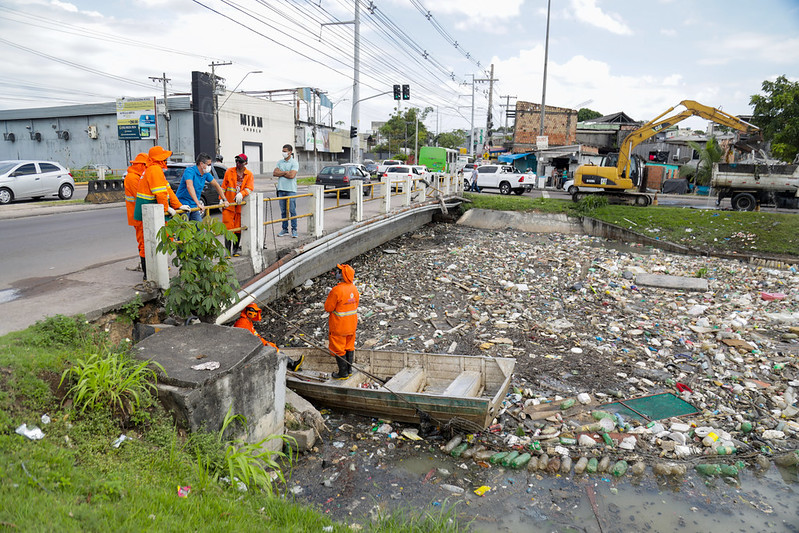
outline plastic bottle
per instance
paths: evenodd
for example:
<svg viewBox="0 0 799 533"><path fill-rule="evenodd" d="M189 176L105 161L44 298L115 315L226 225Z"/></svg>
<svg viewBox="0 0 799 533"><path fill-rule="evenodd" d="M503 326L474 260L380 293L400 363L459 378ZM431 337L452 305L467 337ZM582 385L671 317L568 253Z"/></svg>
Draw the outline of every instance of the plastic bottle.
<svg viewBox="0 0 799 533"><path fill-rule="evenodd" d="M786 454L780 455L775 457L774 460L777 465L785 467L792 466L799 464L799 449L794 451Z"/></svg>
<svg viewBox="0 0 799 533"><path fill-rule="evenodd" d="M597 468L597 472L602 473L607 472L610 467L611 460L609 456L604 456L600 461Z"/></svg>
<svg viewBox="0 0 799 533"><path fill-rule="evenodd" d="M631 469L632 474L637 476L641 475L645 472L646 468L646 464L641 461L634 463Z"/></svg>
<svg viewBox="0 0 799 533"><path fill-rule="evenodd" d="M459 445L461 444L462 440L462 436L458 435L451 439L444 447L444 451L445 453L449 453Z"/></svg>
<svg viewBox="0 0 799 533"><path fill-rule="evenodd" d="M453 493L454 494L462 494L464 491L464 489L460 487L448 484L442 484L441 487L446 490Z"/></svg>
<svg viewBox="0 0 799 533"><path fill-rule="evenodd" d="M536 456L532 456L530 460L527 465L527 468L528 472L532 472L538 470L538 459Z"/></svg>
<svg viewBox="0 0 799 533"><path fill-rule="evenodd" d="M629 466L627 462L623 460L618 460L615 464L612 470L612 474L617 477L623 476L626 472Z"/></svg>
<svg viewBox="0 0 799 533"><path fill-rule="evenodd" d="M586 468L586 472L589 473L596 473L598 469L598 462L596 458L591 458L588 462Z"/></svg>
<svg viewBox="0 0 799 533"><path fill-rule="evenodd" d="M571 470L572 465L572 461L571 457L567 456L563 456L561 460L561 464L560 471L563 473L568 474Z"/></svg>
<svg viewBox="0 0 799 533"><path fill-rule="evenodd" d="M547 466L549 462L549 458L547 454L543 454L539 457L538 462L538 467L540 471L546 470Z"/></svg>
<svg viewBox="0 0 799 533"><path fill-rule="evenodd" d="M739 471L737 467L733 465L721 465L720 470L721 475L731 477L738 477Z"/></svg>
<svg viewBox="0 0 799 533"><path fill-rule="evenodd" d="M498 452L496 453L490 457L489 462L492 464L496 464L500 462L504 457L508 455L509 452Z"/></svg>
<svg viewBox="0 0 799 533"><path fill-rule="evenodd" d="M474 461L485 461L490 460L490 458L494 456L496 452L492 450L484 449L486 450L479 451L474 453L473 456Z"/></svg>
<svg viewBox="0 0 799 533"><path fill-rule="evenodd" d="M467 449L469 445L465 442L463 442L453 449L450 453L450 455L457 458L457 457L461 457L462 455Z"/></svg>
<svg viewBox="0 0 799 533"><path fill-rule="evenodd" d="M745 434L747 434L751 432L753 428L752 423L748 421L744 421L741 425L741 431Z"/></svg>
<svg viewBox="0 0 799 533"><path fill-rule="evenodd" d="M515 458L510 463L510 467L514 469L519 469L525 467L532 458L531 454L527 453L523 453Z"/></svg>
<svg viewBox="0 0 799 533"><path fill-rule="evenodd" d="M612 447L613 447L613 442L611 438L608 434L609 433L602 433L602 438L606 445Z"/></svg>
<svg viewBox="0 0 799 533"><path fill-rule="evenodd" d="M533 441L529 446L531 450L536 451L541 451L542 449L542 447L540 441Z"/></svg>
<svg viewBox="0 0 799 533"><path fill-rule="evenodd" d="M555 454L549 461L547 467L547 471L550 473L554 473L558 472L561 466L561 458Z"/></svg>
<svg viewBox="0 0 799 533"><path fill-rule="evenodd" d="M467 459L472 458L475 454L476 453L485 450L485 446L481 445L477 445L464 451L461 455L462 458Z"/></svg>
<svg viewBox="0 0 799 533"><path fill-rule="evenodd" d="M716 453L719 455L731 455L736 453L737 449L733 446L725 446L721 445L717 447L716 448Z"/></svg>
<svg viewBox="0 0 799 533"><path fill-rule="evenodd" d="M770 460L766 457L762 455L758 455L755 459L755 461L760 468L760 469L765 470L769 469L771 465Z"/></svg>
<svg viewBox="0 0 799 533"><path fill-rule="evenodd" d="M565 410L570 408L574 406L575 404L575 399L568 399L561 403L560 408L561 410Z"/></svg>
<svg viewBox="0 0 799 533"><path fill-rule="evenodd" d="M586 457L581 457L577 462L574 467L574 470L575 474L581 474L585 471L588 464L588 458Z"/></svg>
<svg viewBox="0 0 799 533"><path fill-rule="evenodd" d="M514 450L502 457L499 462L502 466L507 467L509 466L511 461L515 459L520 455L519 452Z"/></svg>
<svg viewBox="0 0 799 533"><path fill-rule="evenodd" d="M719 438L719 437L716 433L712 432L710 432L707 436L703 438L702 442L704 446L708 447L712 446L714 442L716 442Z"/></svg>
<svg viewBox="0 0 799 533"><path fill-rule="evenodd" d="M656 463L653 467L653 473L657 475L669 475L671 472L671 465L664 463Z"/></svg>
<svg viewBox="0 0 799 533"><path fill-rule="evenodd" d="M577 444L577 440L573 437L561 436L559 439L560 444L567 445L575 445Z"/></svg>
<svg viewBox="0 0 799 533"><path fill-rule="evenodd" d="M673 464L675 465L671 465L670 472L671 476L684 476L686 473L686 466L682 464Z"/></svg>
<svg viewBox="0 0 799 533"><path fill-rule="evenodd" d="M595 420L600 420L603 418L611 418L612 420L613 416L609 413L604 411L598 410L592 412L592 415Z"/></svg>
<svg viewBox="0 0 799 533"><path fill-rule="evenodd" d="M699 464L695 466L696 471L702 474L710 476L720 475L721 471L720 465L716 464Z"/></svg>

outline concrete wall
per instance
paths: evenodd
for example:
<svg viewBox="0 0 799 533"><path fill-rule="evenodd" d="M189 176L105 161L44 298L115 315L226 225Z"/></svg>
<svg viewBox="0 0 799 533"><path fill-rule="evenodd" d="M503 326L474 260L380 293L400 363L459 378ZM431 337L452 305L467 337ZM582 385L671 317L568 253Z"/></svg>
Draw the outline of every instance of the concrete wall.
<svg viewBox="0 0 799 533"><path fill-rule="evenodd" d="M514 145L513 153L522 153L536 148L536 138L540 133L540 116L541 104L520 101L516 102L516 117L513 140ZM572 109L546 106L545 121L545 133L548 137L549 146L572 145L576 143L577 111Z"/></svg>

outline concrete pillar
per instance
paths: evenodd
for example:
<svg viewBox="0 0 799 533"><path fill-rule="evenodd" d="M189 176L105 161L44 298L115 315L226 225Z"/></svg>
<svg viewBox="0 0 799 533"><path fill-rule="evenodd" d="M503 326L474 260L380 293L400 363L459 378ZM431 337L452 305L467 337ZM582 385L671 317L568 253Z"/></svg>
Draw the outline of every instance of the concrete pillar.
<svg viewBox="0 0 799 533"><path fill-rule="evenodd" d="M406 177L404 181L403 188L403 205L408 207L411 203L411 197L412 187L415 181L410 177Z"/></svg>
<svg viewBox="0 0 799 533"><path fill-rule="evenodd" d="M320 185L312 185L308 187L313 194L311 210L311 216L308 220L308 232L316 238L321 238L324 233L324 186Z"/></svg>
<svg viewBox="0 0 799 533"><path fill-rule="evenodd" d="M157 252L158 237L158 233L165 224L165 220L164 209L162 204L147 204L142 206L143 232L147 272L147 280L155 283L157 287L164 290L169 288L168 257L166 254Z"/></svg>
<svg viewBox="0 0 799 533"><path fill-rule="evenodd" d="M419 180L418 182L419 194L419 202L423 202L426 201L426 187L427 189L426 184L423 180Z"/></svg>
<svg viewBox="0 0 799 533"><path fill-rule="evenodd" d="M262 271L264 267L263 251L264 231L262 211L263 199L263 193L254 193L247 196L246 202L242 207L242 212L241 223L243 228L241 232L241 246L243 255L249 258L252 264L254 273L258 273Z"/></svg>
<svg viewBox="0 0 799 533"><path fill-rule="evenodd" d="M451 191L452 181L453 180L452 176L448 176L445 178L444 191L444 195L448 197L449 196L451 195Z"/></svg>
<svg viewBox="0 0 799 533"><path fill-rule="evenodd" d="M383 192L383 197L381 206L383 213L389 213L391 209L391 183L389 177L382 177L381 180Z"/></svg>
<svg viewBox="0 0 799 533"><path fill-rule="evenodd" d="M364 197L364 190L363 181L359 180L354 182L354 188L351 193L355 196L353 205L351 207L350 219L355 222L361 222L364 217L363 207Z"/></svg>

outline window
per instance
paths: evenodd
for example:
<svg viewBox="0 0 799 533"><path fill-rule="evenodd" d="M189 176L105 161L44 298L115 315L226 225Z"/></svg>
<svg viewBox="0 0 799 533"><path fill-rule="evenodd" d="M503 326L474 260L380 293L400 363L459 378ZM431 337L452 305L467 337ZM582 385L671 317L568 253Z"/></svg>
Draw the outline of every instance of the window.
<svg viewBox="0 0 799 533"><path fill-rule="evenodd" d="M28 164L25 164L19 167L13 174L13 176L21 176L35 174L37 173L35 166L32 162Z"/></svg>
<svg viewBox="0 0 799 533"><path fill-rule="evenodd" d="M62 169L55 165L50 163L40 163L39 165L42 173L49 172L60 172L63 170Z"/></svg>
<svg viewBox="0 0 799 533"><path fill-rule="evenodd" d="M495 166L483 166L478 168L478 172L482 174L487 173L496 173L497 171L497 167Z"/></svg>

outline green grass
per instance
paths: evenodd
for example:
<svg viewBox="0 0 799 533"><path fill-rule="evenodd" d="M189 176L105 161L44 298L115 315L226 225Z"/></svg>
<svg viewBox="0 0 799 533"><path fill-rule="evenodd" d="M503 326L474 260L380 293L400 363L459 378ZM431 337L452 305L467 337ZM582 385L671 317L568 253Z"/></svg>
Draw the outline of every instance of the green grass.
<svg viewBox="0 0 799 533"><path fill-rule="evenodd" d="M799 214L727 211L668 207L643 207L609 205L586 210L586 215L662 241L688 246L702 250L716 250L722 252L773 254L799 256ZM518 197L512 196L482 195L465 193L473 203L465 205L466 209L477 208L527 212L562 213L571 216L580 216L580 206L569 200Z"/></svg>
<svg viewBox="0 0 799 533"><path fill-rule="evenodd" d="M348 524L338 524L314 508L296 503L284 495L285 486L274 482L272 497L252 478L249 490L241 492L210 470L212 462L221 459L228 473L254 469L252 459L262 452L222 440L219 434L195 433L183 438L173 427L171 416L154 403L145 415L124 421L129 425L123 428L121 418L107 409L80 410L63 401L65 389L57 390L60 374L88 353L108 346L106 336L82 320L55 316L21 332L0 336L0 528L21 531L232 531L319 532L329 525L336 532L350 531ZM396 532L462 532L452 508L434 513L398 511L363 524L365 531ZM14 432L21 423L42 428L45 438L34 442ZM116 449L111 445L123 432L129 438ZM178 487L192 487L186 498L178 496ZM53 420L45 426L40 417L46 413ZM290 473L283 462L284 473L288 479Z"/></svg>
<svg viewBox="0 0 799 533"><path fill-rule="evenodd" d="M316 180L317 179L313 176L308 176L310 177L297 178L297 183L303 185L311 185L315 184Z"/></svg>

